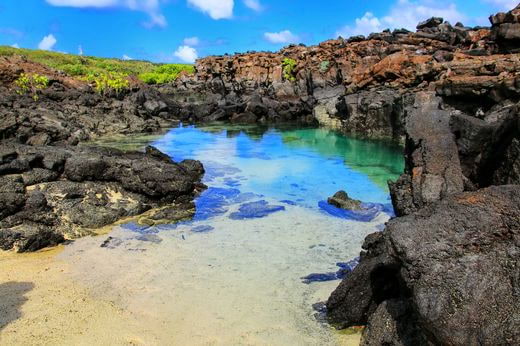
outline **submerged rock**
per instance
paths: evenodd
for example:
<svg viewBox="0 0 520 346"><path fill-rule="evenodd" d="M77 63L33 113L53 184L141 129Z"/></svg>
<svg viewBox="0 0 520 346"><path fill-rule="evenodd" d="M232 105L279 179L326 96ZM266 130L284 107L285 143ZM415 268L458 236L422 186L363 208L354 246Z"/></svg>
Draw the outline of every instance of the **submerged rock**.
<svg viewBox="0 0 520 346"><path fill-rule="evenodd" d="M161 243L163 240L156 234L144 234L137 236L136 239L137 240L145 242L149 242L157 244Z"/></svg>
<svg viewBox="0 0 520 346"><path fill-rule="evenodd" d="M345 191L341 190L341 191L336 192L333 197L328 198L327 202L335 207L347 210L351 210L355 211L362 210L362 202L358 200L355 200L349 197L347 193Z"/></svg>
<svg viewBox="0 0 520 346"><path fill-rule="evenodd" d="M114 248L118 247L123 244L123 240L119 238L115 238L115 237L110 236L99 246L102 248L114 249Z"/></svg>
<svg viewBox="0 0 520 346"><path fill-rule="evenodd" d="M353 271L355 267L359 264L359 258L356 258L348 262L339 262L336 264L340 269L336 272L318 273L314 273L301 278L303 283L308 284L315 282L321 282L337 280L343 279Z"/></svg>
<svg viewBox="0 0 520 346"><path fill-rule="evenodd" d="M207 225L202 225L191 228L191 231L197 233L206 233L210 232L214 230L214 227Z"/></svg>
<svg viewBox="0 0 520 346"><path fill-rule="evenodd" d="M262 218L267 216L273 213L286 210L284 206L271 205L265 200L258 201L242 204L237 212L231 213L229 217L234 220L239 220L257 218Z"/></svg>
<svg viewBox="0 0 520 346"><path fill-rule="evenodd" d="M369 222L373 220L382 212L388 211L387 210L384 205L380 204L370 203L361 203L361 210L347 210L336 207L332 205L325 201L320 201L318 205L320 209L333 216L345 219L363 222Z"/></svg>

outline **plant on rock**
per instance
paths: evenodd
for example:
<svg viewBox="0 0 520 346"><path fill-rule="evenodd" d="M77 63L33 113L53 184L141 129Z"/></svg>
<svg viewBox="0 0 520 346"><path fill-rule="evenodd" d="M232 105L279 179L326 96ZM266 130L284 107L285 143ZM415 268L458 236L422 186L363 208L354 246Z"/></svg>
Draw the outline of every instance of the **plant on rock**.
<svg viewBox="0 0 520 346"><path fill-rule="evenodd" d="M294 81L296 81L295 70L297 64L296 60L289 58L284 58L282 62L283 76L285 80Z"/></svg>
<svg viewBox="0 0 520 346"><path fill-rule="evenodd" d="M166 64L158 67L151 72L143 73L139 75L139 79L148 84L163 84L168 83L174 81L183 71L190 74L194 72L194 66L190 65L180 64Z"/></svg>
<svg viewBox="0 0 520 346"><path fill-rule="evenodd" d="M29 94L30 93L36 102L39 98L39 92L49 86L49 79L45 76L35 73L29 74L21 73L19 77L14 82L17 87L16 92L21 95Z"/></svg>
<svg viewBox="0 0 520 346"><path fill-rule="evenodd" d="M128 78L128 76L123 73L117 72L110 72L106 73L90 73L82 79L94 83L95 88L98 93L102 94L112 90L118 93L122 92L124 90L129 88L130 84Z"/></svg>
<svg viewBox="0 0 520 346"><path fill-rule="evenodd" d="M330 66L330 62L328 61L322 61L320 64L320 71L323 73L327 72L329 70Z"/></svg>

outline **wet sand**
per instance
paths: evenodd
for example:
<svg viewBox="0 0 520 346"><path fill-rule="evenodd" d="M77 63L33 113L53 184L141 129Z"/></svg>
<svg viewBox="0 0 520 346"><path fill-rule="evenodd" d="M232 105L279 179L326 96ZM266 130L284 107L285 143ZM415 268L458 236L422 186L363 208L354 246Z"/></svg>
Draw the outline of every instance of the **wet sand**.
<svg viewBox="0 0 520 346"><path fill-rule="evenodd" d="M209 329L204 327L208 321L218 322L210 312L203 314L200 305L217 298L218 294L206 297L204 301L168 302L168 306L177 305L178 309L186 309L194 303L196 314L187 314L186 318L173 318L157 310L159 302L133 300L133 307L121 303L128 300L124 297L118 297L119 291L101 293L72 278L80 274L77 268L71 268L71 264L59 259L63 254L64 246L53 248L30 254L19 254L11 252L0 252L0 345L185 345L230 345L231 340L233 345L267 345L263 335L229 335L236 326L214 323ZM359 345L360 334L342 335L338 333L337 345ZM297 345L299 340L290 338L285 340L276 338L272 344L283 345ZM143 290L131 290L131 296L146 297L149 292L143 286ZM223 314L229 311L225 300L221 303L213 301L215 307L219 306ZM104 236L88 238L88 242L102 242ZM278 334L276 330L264 329L265 334ZM248 312L244 311L245 317L256 313L254 309ZM191 296L201 298L195 289ZM179 288L190 289L181 284Z"/></svg>

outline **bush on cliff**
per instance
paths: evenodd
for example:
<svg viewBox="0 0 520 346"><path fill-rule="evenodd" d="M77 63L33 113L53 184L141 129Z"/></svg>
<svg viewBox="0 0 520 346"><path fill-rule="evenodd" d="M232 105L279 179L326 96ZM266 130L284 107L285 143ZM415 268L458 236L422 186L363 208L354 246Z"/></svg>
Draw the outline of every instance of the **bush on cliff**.
<svg viewBox="0 0 520 346"><path fill-rule="evenodd" d="M38 100L39 96L38 93L47 87L49 83L49 79L45 76L35 73L30 74L22 73L15 82L17 88L16 92L21 95L25 95L26 94L31 93L34 100Z"/></svg>
<svg viewBox="0 0 520 346"><path fill-rule="evenodd" d="M282 62L283 74L284 78L287 80L291 81L295 81L296 80L295 73L295 69L297 64L296 60L289 58L284 58Z"/></svg>
<svg viewBox="0 0 520 346"><path fill-rule="evenodd" d="M190 73L194 73L194 66L190 65L182 64L166 64L168 65L163 65L156 68L151 72L143 73L139 75L139 79L148 84L161 84L168 83L173 81L183 72Z"/></svg>
<svg viewBox="0 0 520 346"><path fill-rule="evenodd" d="M110 90L112 90L118 93L124 90L129 88L130 84L127 75L119 72L110 72L106 73L92 73L82 78L87 81L94 83L97 92L102 94Z"/></svg>

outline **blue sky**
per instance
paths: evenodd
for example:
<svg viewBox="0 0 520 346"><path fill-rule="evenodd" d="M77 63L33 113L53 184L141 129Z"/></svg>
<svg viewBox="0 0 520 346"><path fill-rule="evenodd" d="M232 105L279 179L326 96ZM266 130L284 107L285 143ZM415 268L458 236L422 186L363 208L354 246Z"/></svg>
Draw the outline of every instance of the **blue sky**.
<svg viewBox="0 0 520 346"><path fill-rule="evenodd" d="M70 53L109 57L142 59L160 62L191 62L197 57L255 50L277 50L290 43L304 43L309 45L341 35L345 37L357 34L366 34L388 28L403 27L413 29L419 20L435 15L444 17L452 22L461 21L467 25L488 25L487 18L489 14L514 7L519 0L396 0L225 0L1 0L0 5L0 44L33 49L39 48Z"/></svg>

